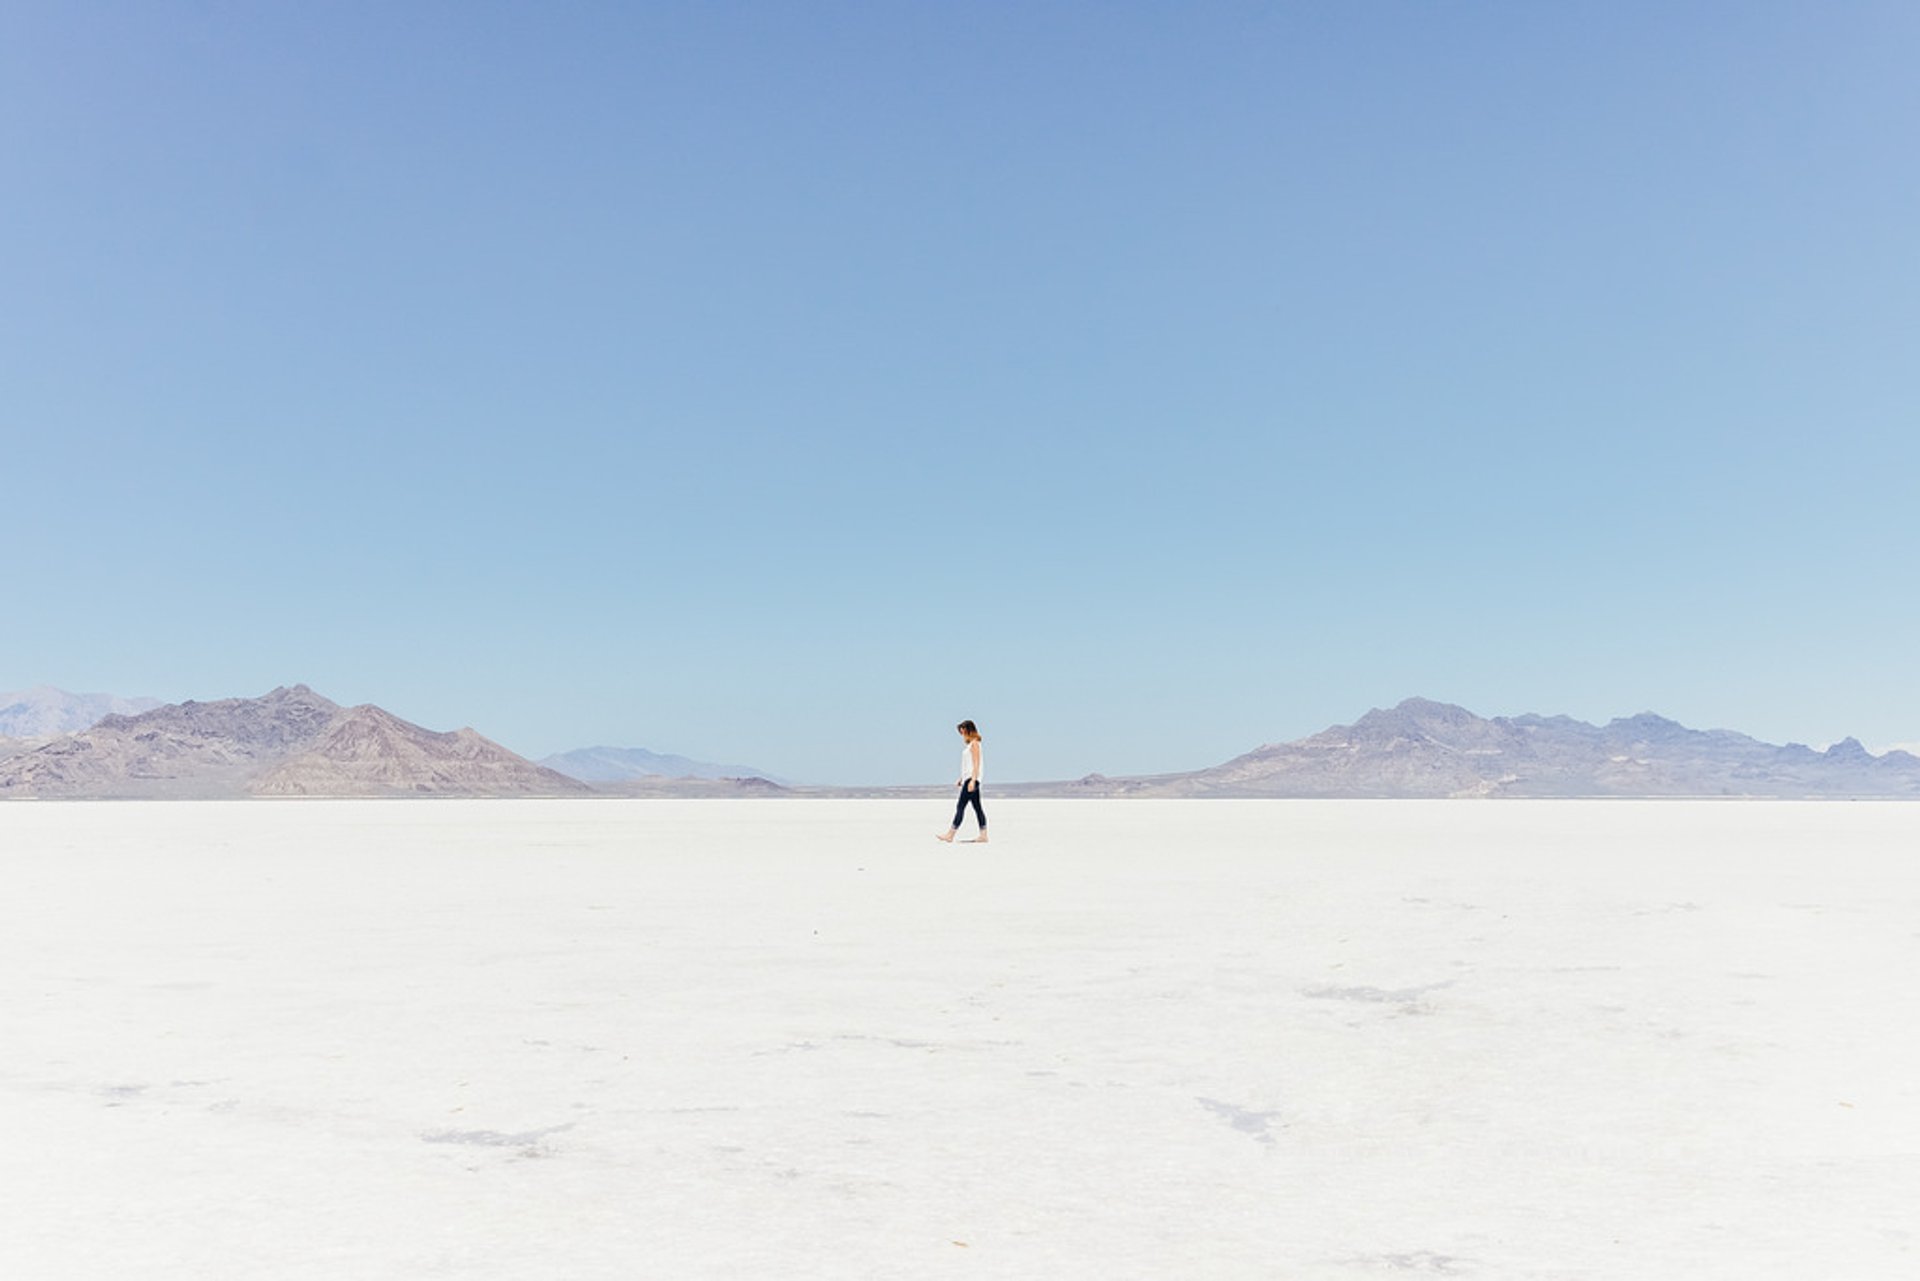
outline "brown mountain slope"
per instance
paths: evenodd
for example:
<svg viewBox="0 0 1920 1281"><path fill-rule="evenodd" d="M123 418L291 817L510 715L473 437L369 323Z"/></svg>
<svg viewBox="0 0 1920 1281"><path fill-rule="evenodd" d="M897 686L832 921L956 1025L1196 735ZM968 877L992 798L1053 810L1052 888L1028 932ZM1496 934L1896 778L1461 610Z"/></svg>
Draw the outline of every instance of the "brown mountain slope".
<svg viewBox="0 0 1920 1281"><path fill-rule="evenodd" d="M248 791L259 796L537 795L577 795L591 792L586 785L524 759L467 728L447 733L431 732L369 704L346 711L310 748L287 759L250 781Z"/></svg>
<svg viewBox="0 0 1920 1281"><path fill-rule="evenodd" d="M91 729L0 759L0 798L214 798L250 796L580 795L590 788L517 756L468 729L445 734L431 732L370 705L344 709L300 684L255 698L173 704L134 716L108 716Z"/></svg>
<svg viewBox="0 0 1920 1281"><path fill-rule="evenodd" d="M32 750L0 760L0 796L132 798L214 797L243 794L245 781L272 763L315 742L342 712L342 708L303 685L278 688L261 697L168 705L133 716L109 715L90 729L61 737Z"/></svg>

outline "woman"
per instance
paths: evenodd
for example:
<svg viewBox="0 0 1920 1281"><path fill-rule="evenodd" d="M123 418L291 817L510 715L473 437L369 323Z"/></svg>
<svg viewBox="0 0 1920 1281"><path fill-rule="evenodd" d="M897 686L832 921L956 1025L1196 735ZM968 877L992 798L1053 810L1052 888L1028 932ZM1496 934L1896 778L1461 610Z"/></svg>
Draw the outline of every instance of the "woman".
<svg viewBox="0 0 1920 1281"><path fill-rule="evenodd" d="M979 787L982 774L982 761L981 736L972 720L964 720L956 726L964 741L962 752L958 802L951 826L945 833L937 834L937 839L951 843L960 827L967 805L971 802L979 828L976 843L988 843L986 819L981 804Z"/></svg>

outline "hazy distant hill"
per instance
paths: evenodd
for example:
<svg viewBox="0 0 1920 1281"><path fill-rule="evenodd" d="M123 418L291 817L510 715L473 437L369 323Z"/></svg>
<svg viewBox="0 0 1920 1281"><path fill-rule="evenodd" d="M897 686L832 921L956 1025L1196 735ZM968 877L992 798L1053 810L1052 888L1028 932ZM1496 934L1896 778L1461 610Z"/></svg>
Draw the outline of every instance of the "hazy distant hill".
<svg viewBox="0 0 1920 1281"><path fill-rule="evenodd" d="M150 698L125 698L109 694L89 693L76 694L43 685L24 691L0 692L0 739L42 739L87 729L109 714L137 714L161 705L158 700Z"/></svg>
<svg viewBox="0 0 1920 1281"><path fill-rule="evenodd" d="M1899 750L1875 757L1851 737L1821 753L1797 743L1777 747L1728 730L1696 731L1648 712L1596 726L1561 715L1484 719L1463 708L1414 697L1390 709L1375 709L1350 726L1337 726L1298 741L1263 746L1215 767L1183 774L1113 779L1096 775L1055 789L1055 794L1173 796L1372 797L1578 797L1695 796L1920 798L1920 759Z"/></svg>
<svg viewBox="0 0 1920 1281"><path fill-rule="evenodd" d="M646 749L598 746L569 751L542 758L539 764L576 779L592 784L633 782L650 779L762 779L777 782L770 774L750 767L709 763L675 755L655 753Z"/></svg>
<svg viewBox="0 0 1920 1281"><path fill-rule="evenodd" d="M585 785L529 762L468 729L438 735L370 705L345 709L300 684L258 698L170 704L133 716L109 715L91 728L0 760L0 797L220 797L258 795L357 796L402 795L569 795L587 792Z"/></svg>
<svg viewBox="0 0 1920 1281"><path fill-rule="evenodd" d="M620 782L593 783L594 791L610 796L634 798L712 799L760 799L795 795L793 789L760 776L710 778L649 776Z"/></svg>

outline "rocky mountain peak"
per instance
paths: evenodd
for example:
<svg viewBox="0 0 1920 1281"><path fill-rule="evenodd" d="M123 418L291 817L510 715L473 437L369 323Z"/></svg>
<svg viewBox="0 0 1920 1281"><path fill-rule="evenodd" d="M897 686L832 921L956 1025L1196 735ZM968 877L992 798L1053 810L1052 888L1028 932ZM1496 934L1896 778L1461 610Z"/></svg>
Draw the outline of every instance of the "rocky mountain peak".
<svg viewBox="0 0 1920 1281"><path fill-rule="evenodd" d="M94 727L98 731L131 734L172 734L194 739L229 741L245 754L257 755L297 749L321 735L341 711L341 707L304 686L281 686L257 698L239 698L202 702L189 700L130 716L107 716Z"/></svg>
<svg viewBox="0 0 1920 1281"><path fill-rule="evenodd" d="M467 727L451 732L429 731L370 703L340 713L324 735L309 749L284 761L252 781L248 788L257 795L377 796L382 795L567 795L590 791L585 785L523 759Z"/></svg>
<svg viewBox="0 0 1920 1281"><path fill-rule="evenodd" d="M1472 712L1461 706L1437 701L1418 696L1403 699L1393 710L1411 715L1448 720L1478 719Z"/></svg>
<svg viewBox="0 0 1920 1281"><path fill-rule="evenodd" d="M1609 726L1662 732L1686 728L1678 722L1649 711L1644 711L1633 716L1616 718L1609 722Z"/></svg>
<svg viewBox="0 0 1920 1281"><path fill-rule="evenodd" d="M1920 797L1920 759L1895 752L1876 758L1851 738L1818 753L1801 746L1777 747L1733 731L1698 731L1651 712L1613 720L1602 728L1564 716L1484 719L1461 707L1411 698L1389 709L1371 711L1350 726L1335 726L1291 743L1270 744L1209 769L1151 779L1105 780L1099 787L1108 794L1331 797L1874 796Z"/></svg>
<svg viewBox="0 0 1920 1281"><path fill-rule="evenodd" d="M303 684L278 687L259 697L173 704L134 715L111 715L90 729L0 760L0 794L37 796L434 795L566 795L586 790L584 785L537 766L467 729L443 734L428 731L369 703L346 710Z"/></svg>
<svg viewBox="0 0 1920 1281"><path fill-rule="evenodd" d="M1498 727L1462 707L1421 698L1410 698L1389 709L1372 709L1351 727L1330 729L1326 733L1356 744L1391 744L1405 740L1456 743L1475 741L1490 733L1498 732Z"/></svg>

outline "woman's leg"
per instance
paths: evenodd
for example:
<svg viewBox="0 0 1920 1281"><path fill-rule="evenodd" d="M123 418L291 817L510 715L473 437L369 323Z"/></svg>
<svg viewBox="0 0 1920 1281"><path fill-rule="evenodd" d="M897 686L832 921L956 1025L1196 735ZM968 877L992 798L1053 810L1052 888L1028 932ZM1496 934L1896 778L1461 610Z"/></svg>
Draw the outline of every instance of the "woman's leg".
<svg viewBox="0 0 1920 1281"><path fill-rule="evenodd" d="M977 782L968 791L966 795L971 801L980 831L984 835L987 826L987 822L981 802L980 791Z"/></svg>
<svg viewBox="0 0 1920 1281"><path fill-rule="evenodd" d="M950 826L955 832L959 829L964 817L969 797L969 790L963 785L960 789L953 820Z"/></svg>

